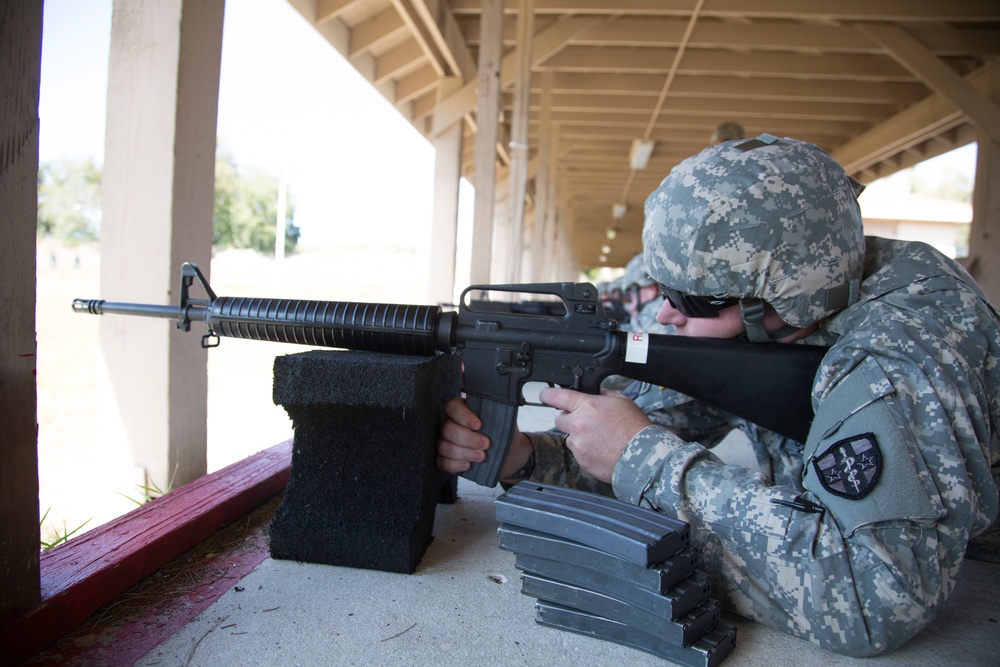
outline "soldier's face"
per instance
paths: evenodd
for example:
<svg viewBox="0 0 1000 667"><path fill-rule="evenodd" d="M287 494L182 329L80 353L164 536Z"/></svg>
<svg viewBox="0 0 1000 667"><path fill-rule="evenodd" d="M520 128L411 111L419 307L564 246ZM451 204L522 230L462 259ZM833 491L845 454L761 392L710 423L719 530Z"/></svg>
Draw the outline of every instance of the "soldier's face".
<svg viewBox="0 0 1000 667"><path fill-rule="evenodd" d="M746 330L739 304L718 310L718 317L689 317L674 307L666 298L655 319L661 324L674 326L676 335L724 339L737 337L744 334ZM773 308L765 304L764 328L768 331L778 330L786 324ZM816 324L797 330L792 334L774 342L791 343L801 339L817 329Z"/></svg>
<svg viewBox="0 0 1000 667"><path fill-rule="evenodd" d="M688 317L673 306L666 298L656 317L657 322L664 325L673 325L677 335L696 337L721 338L734 338L744 333L745 329L740 309L738 304L720 310L717 317Z"/></svg>

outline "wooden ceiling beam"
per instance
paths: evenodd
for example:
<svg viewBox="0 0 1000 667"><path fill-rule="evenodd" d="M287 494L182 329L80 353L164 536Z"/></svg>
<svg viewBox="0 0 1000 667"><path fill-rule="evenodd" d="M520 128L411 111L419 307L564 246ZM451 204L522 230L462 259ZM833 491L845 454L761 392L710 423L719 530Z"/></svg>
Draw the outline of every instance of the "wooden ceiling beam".
<svg viewBox="0 0 1000 667"><path fill-rule="evenodd" d="M463 81L471 80L475 75L476 66L455 19L447 5L440 0L392 0L393 5L403 20L408 26L429 60L441 77L456 77Z"/></svg>
<svg viewBox="0 0 1000 667"><path fill-rule="evenodd" d="M642 134L642 129L646 128L648 119L637 114L592 113L588 114L557 112L553 114L553 120L571 133L582 128L593 128L594 134L632 132L635 137ZM788 118L764 118L755 122L740 119L746 127L769 127L779 129L794 136L798 134L822 132L832 137L853 137L871 127L871 122L857 121L831 120L792 117ZM676 115L662 116L654 125L650 138L660 141L669 141L676 131L691 130L703 133L706 138L719 122L730 116L706 117L702 115ZM537 124L533 120L532 127Z"/></svg>
<svg viewBox="0 0 1000 667"><path fill-rule="evenodd" d="M732 22L699 22L691 36L690 48L721 48L737 50L763 50L876 54L882 50L850 25L836 26L785 20L736 23ZM678 45L687 23L681 18L668 17L658 18L626 16L601 25L570 41L570 45L581 46L667 47ZM957 28L946 31L939 26L928 27L916 23L911 33L935 55L958 55L973 52L988 56L1000 54L1000 30L985 28ZM470 48L478 44L478 19L463 21L463 37ZM504 45L511 47L516 45L515 17L507 17L504 29Z"/></svg>
<svg viewBox="0 0 1000 667"><path fill-rule="evenodd" d="M360 55L370 52L378 53L380 48L384 49L386 44L393 44L408 36L408 28L398 13L391 7L368 20L353 27L350 38L350 44L347 56L352 59Z"/></svg>
<svg viewBox="0 0 1000 667"><path fill-rule="evenodd" d="M348 12L353 8L363 3L366 0L316 0L315 5L315 12L314 25L320 25L338 18Z"/></svg>
<svg viewBox="0 0 1000 667"><path fill-rule="evenodd" d="M801 121L787 121L779 125L774 123L760 124L748 123L744 126L751 135L769 131L810 141L825 147L838 147L857 134L857 128L866 128L867 124L855 124L855 133L851 132L849 125ZM574 141L589 140L600 138L631 142L635 137L636 125L588 125L560 123L561 137ZM687 123L659 123L651 138L658 142L677 141L679 137L701 137L700 141L707 142L710 135L716 124L707 119L694 119Z"/></svg>
<svg viewBox="0 0 1000 667"><path fill-rule="evenodd" d="M927 94L926 86L916 81L902 82L842 81L833 88L828 81L782 78L778 76L739 77L726 74L712 77L686 76L682 74L676 80L672 90L674 96L747 99L755 98L836 102L845 99L857 102L886 103L906 106L925 98ZM627 74L564 72L555 72L553 76L553 90L557 93L577 92L645 96L655 97L657 90L649 74Z"/></svg>
<svg viewBox="0 0 1000 667"><path fill-rule="evenodd" d="M783 78L829 79L851 81L913 81L914 75L896 62L874 55L844 54L801 54L794 58L775 52L754 52L751 57L744 53L724 51L691 49L687 51L678 72L685 75L769 76ZM601 48L568 46L539 67L543 70L598 73L667 73L677 51L672 48L633 48L615 47Z"/></svg>
<svg viewBox="0 0 1000 667"><path fill-rule="evenodd" d="M374 58L374 70L372 82L377 86L397 78L401 78L428 64L429 60L420 45L414 40L409 40L387 51L378 57Z"/></svg>
<svg viewBox="0 0 1000 667"><path fill-rule="evenodd" d="M396 81L395 88L394 105L398 106L409 102L418 97L436 89L438 82L438 77L431 65L426 65L418 70Z"/></svg>
<svg viewBox="0 0 1000 667"><path fill-rule="evenodd" d="M559 51L572 36L595 25L599 21L591 19L567 19L536 32L532 43L533 67L539 66ZM442 132L475 108L477 81L473 79L441 101L434 115L434 132ZM513 80L517 59L517 50L503 57L501 64L501 89L508 87Z"/></svg>
<svg viewBox="0 0 1000 667"><path fill-rule="evenodd" d="M741 0L715 0L702 12L705 16L739 20L745 17L773 19L778 18L827 22L875 21L947 22L952 21L975 22L1000 22L1000 8L994 0L953 0L949 3L938 0L882 0L876 3L869 0L812 0L806 3L799 0L755 0L751 3ZM691 0L621 0L611 3L606 0L538 0L535 4L535 14L616 15L687 16L691 10ZM480 0L449 0L455 15L478 15L480 11ZM516 14L517 0L505 0L504 13Z"/></svg>
<svg viewBox="0 0 1000 667"><path fill-rule="evenodd" d="M1000 143L1000 108L967 81L929 52L915 39L898 26L858 26L858 30L880 45L890 56L916 76L939 95L948 100L964 113L996 143Z"/></svg>
<svg viewBox="0 0 1000 667"><path fill-rule="evenodd" d="M412 122L428 119L433 112L434 107L436 103L437 91L435 90L419 96L410 102L411 108L410 118Z"/></svg>
<svg viewBox="0 0 1000 667"><path fill-rule="evenodd" d="M778 119L795 118L837 121L842 120L876 123L899 110L895 105L875 104L816 102L793 102L759 99L752 100L731 98L708 101L702 99L683 97L670 97L660 113L667 115L699 114L711 116L723 120L734 117ZM647 114L653 110L653 100L649 98L624 96L572 95L553 95L552 111L567 114L609 113L614 114ZM534 96L532 110L539 111L539 96Z"/></svg>
<svg viewBox="0 0 1000 667"><path fill-rule="evenodd" d="M767 131L820 144L860 177L881 176L975 139L974 118L995 138L1000 131L1000 93L970 75L1000 58L1000 3L995 0L753 0L706 0L700 5L688 0L533 0L534 34L528 126L529 157L536 157L545 138L558 133L551 174L560 181L556 199L581 266L596 263L595 245L610 219L610 204L624 197L631 210L621 226L623 240L634 231L637 244L644 198L676 163L705 147L716 124L735 119L752 135ZM475 120L476 57L483 0L287 0L426 137L464 119L465 144L460 157L462 174L472 178ZM521 0L501 0L504 49L500 59L503 125L499 126L497 179L504 179L509 158L504 149L513 116L510 89L522 39L515 34ZM647 134L657 142L647 170L632 173L627 160L632 140ZM541 95L549 96L548 118L551 129L541 136ZM609 261L630 254L616 245ZM544 91L540 74L552 82Z"/></svg>
<svg viewBox="0 0 1000 667"><path fill-rule="evenodd" d="M961 125L964 121L964 114L942 96L934 94L845 143L832 152L834 158L844 166L848 173L860 172L914 144ZM990 91L994 81L1000 73L1000 61L995 61L965 78L981 92ZM998 91L993 91L991 95L996 95Z"/></svg>

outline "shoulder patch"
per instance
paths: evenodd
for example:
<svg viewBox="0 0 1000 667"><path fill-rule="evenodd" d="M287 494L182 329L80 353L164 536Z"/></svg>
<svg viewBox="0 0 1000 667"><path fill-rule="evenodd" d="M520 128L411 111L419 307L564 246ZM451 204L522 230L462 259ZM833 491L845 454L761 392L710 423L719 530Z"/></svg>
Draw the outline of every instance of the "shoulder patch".
<svg viewBox="0 0 1000 667"><path fill-rule="evenodd" d="M832 494L854 500L863 498L874 489L880 477L883 465L883 458L874 433L865 433L838 441L813 460L813 464L823 487Z"/></svg>

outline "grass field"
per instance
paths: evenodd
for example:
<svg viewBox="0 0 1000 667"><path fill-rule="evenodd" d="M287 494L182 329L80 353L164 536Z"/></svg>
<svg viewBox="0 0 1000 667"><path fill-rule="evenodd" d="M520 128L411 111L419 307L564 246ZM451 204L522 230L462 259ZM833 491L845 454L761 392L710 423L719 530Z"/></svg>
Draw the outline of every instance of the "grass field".
<svg viewBox="0 0 1000 667"><path fill-rule="evenodd" d="M134 508L143 491L136 486L130 452L116 451L100 433L96 364L100 363L98 332L100 318L73 313L71 306L73 298L101 298L100 257L97 245L72 248L40 241L38 251L37 286L37 375L40 516L48 512L43 527L43 542L83 525L84 532ZM425 250L353 247L336 250L306 250L288 257L280 267L271 259L246 251L223 251L212 260L211 283L217 295L283 297L307 299L401 303L427 303L428 254ZM209 473L292 436L291 424L283 409L271 402L272 366L275 356L303 351L296 346L228 339L209 352L208 437L208 469ZM200 328L196 324L191 333L192 344L197 345Z"/></svg>

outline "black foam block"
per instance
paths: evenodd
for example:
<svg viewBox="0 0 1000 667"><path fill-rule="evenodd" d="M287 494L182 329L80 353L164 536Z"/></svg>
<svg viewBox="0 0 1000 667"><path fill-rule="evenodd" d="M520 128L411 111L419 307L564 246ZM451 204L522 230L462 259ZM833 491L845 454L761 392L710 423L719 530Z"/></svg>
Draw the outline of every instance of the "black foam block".
<svg viewBox="0 0 1000 667"><path fill-rule="evenodd" d="M291 476L284 500L270 526L271 556L277 558L399 572L413 572L431 541L435 508L439 499L453 500L455 476L443 476L434 463L438 425L445 403L461 390L461 365L451 356L419 357L351 351L313 351L275 358L273 402L282 405L293 421L294 439Z"/></svg>

